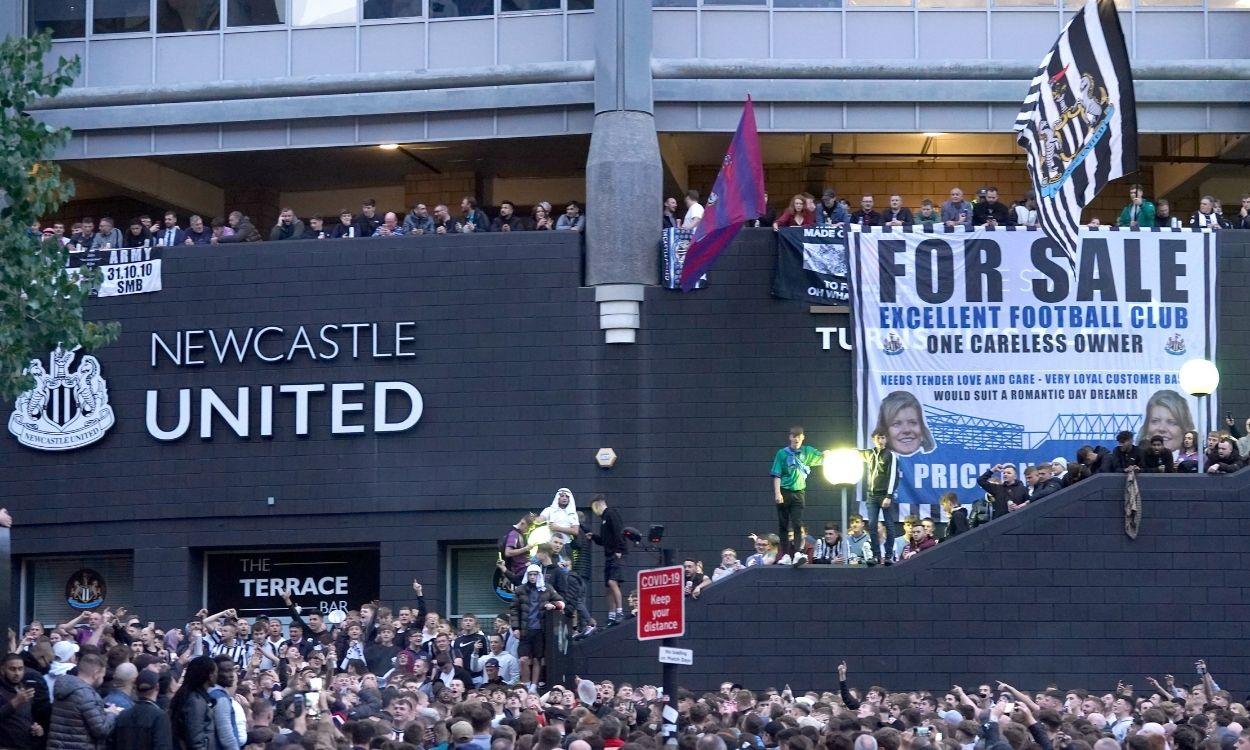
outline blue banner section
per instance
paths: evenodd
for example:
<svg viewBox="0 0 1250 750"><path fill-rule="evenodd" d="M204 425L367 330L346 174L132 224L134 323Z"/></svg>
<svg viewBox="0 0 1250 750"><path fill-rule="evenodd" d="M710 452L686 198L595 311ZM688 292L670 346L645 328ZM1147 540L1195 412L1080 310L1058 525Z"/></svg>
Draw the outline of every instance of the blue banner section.
<svg viewBox="0 0 1250 750"><path fill-rule="evenodd" d="M1060 247L1039 232L978 231L962 234L884 232L857 233L852 259L852 297L855 315L857 415L861 445L869 445L873 432L885 432L889 447L902 459L902 503L935 503L945 492L954 492L965 505L984 495L976 480L997 463L1026 466L1073 460L1082 445L1114 446L1118 432L1131 431L1138 442L1160 434L1169 450L1180 450L1187 432L1212 429L1216 405L1209 397L1200 404L1179 388L1178 371L1191 358L1214 359L1215 239L1197 232L1083 233L1075 278Z"/></svg>

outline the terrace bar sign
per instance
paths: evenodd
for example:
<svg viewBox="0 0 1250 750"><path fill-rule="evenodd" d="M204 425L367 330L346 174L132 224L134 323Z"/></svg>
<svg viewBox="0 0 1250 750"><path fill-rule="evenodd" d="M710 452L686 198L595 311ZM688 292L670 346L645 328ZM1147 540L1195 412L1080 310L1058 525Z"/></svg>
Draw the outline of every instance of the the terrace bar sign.
<svg viewBox="0 0 1250 750"><path fill-rule="evenodd" d="M275 429L290 430L299 437L310 434L310 413L319 412L328 421L332 435L399 432L413 428L423 413L423 399L418 389L409 381L389 380L372 382L292 383L265 385L244 385L229 389L179 388L175 404L157 388L146 391L146 426L150 435L161 441L174 441L185 437L197 418L200 438L212 439L216 422L221 422L238 437L273 437ZM152 332L150 339L150 363L152 368L171 366L205 368L257 360L265 363L318 362L344 358L384 360L417 357L413 322L363 322L291 327L280 326ZM279 402L288 398L293 405L293 420L275 427L275 413L285 414L287 410Z"/></svg>

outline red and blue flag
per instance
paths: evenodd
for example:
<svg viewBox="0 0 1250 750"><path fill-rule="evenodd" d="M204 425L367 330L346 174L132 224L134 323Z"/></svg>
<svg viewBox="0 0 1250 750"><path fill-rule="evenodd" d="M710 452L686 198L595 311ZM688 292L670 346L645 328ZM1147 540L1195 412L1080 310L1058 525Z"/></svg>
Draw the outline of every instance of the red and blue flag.
<svg viewBox="0 0 1250 750"><path fill-rule="evenodd" d="M752 100L748 97L737 129L722 163L722 167L709 196L703 217L697 226L686 254L680 284L683 291L690 291L715 260L731 243L745 222L756 219L765 212L765 184L757 129Z"/></svg>

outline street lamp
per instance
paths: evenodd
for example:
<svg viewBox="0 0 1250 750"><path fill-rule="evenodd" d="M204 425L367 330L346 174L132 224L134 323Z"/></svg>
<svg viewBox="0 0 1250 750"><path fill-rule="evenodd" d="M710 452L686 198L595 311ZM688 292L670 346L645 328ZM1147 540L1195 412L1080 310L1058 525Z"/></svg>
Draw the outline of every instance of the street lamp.
<svg viewBox="0 0 1250 750"><path fill-rule="evenodd" d="M825 478L829 483L841 488L841 535L848 553L845 559L846 564L850 563L848 535L848 488L854 486L861 480L863 473L863 457L858 450L851 448L839 448L825 452L822 465L822 470Z"/></svg>
<svg viewBox="0 0 1250 750"><path fill-rule="evenodd" d="M1184 363L1179 372L1180 386L1184 391L1198 400L1198 419L1201 428L1205 411L1203 407L1203 398L1208 397L1218 386L1220 378L1218 369L1214 363L1206 359L1194 358ZM1202 473L1205 469L1204 465L1206 432L1211 426L1205 425L1205 429L1200 429L1199 435L1198 472Z"/></svg>

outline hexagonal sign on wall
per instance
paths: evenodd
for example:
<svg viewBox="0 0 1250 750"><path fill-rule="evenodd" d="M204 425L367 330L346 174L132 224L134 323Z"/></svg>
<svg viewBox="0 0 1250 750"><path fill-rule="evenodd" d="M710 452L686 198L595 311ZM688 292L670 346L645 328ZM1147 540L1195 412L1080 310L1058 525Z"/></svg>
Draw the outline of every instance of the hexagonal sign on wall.
<svg viewBox="0 0 1250 750"><path fill-rule="evenodd" d="M609 469L613 467L617 460L617 453L610 447L600 448L596 455L596 461L601 468Z"/></svg>

